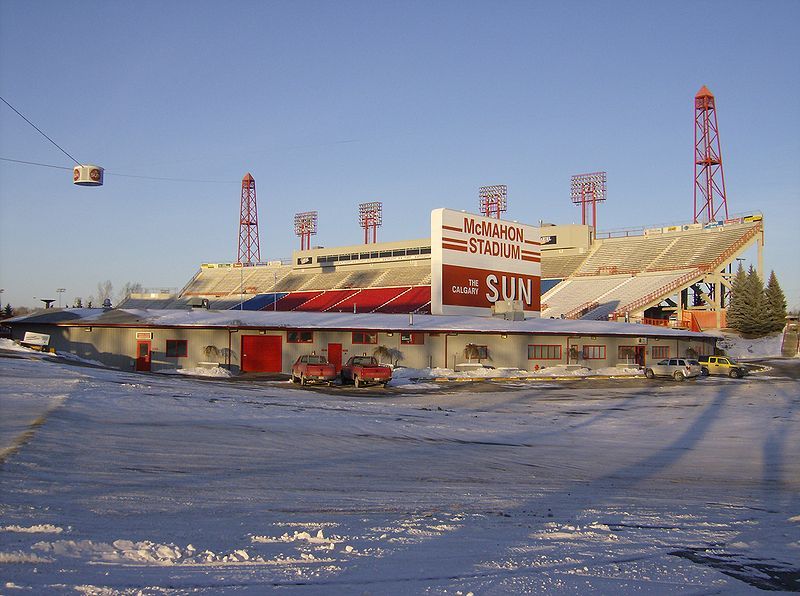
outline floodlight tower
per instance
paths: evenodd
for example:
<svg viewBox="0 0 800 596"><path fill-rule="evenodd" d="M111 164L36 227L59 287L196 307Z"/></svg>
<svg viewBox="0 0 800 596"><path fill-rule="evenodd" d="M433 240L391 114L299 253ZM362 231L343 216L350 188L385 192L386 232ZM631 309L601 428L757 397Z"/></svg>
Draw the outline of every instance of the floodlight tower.
<svg viewBox="0 0 800 596"><path fill-rule="evenodd" d="M260 262L260 250L258 225L256 191L255 180L248 172L242 180L239 237L239 242L237 263L241 264L246 263L250 264Z"/></svg>
<svg viewBox="0 0 800 596"><path fill-rule="evenodd" d="M597 231L596 204L606 200L606 190L607 176L606 172L595 172L585 174L573 175L571 178L571 199L574 204L581 204L582 210L582 225L586 225L587 213L587 205L591 203L592 207L592 228Z"/></svg>
<svg viewBox="0 0 800 596"><path fill-rule="evenodd" d="M310 243L310 237L317 234L318 211L311 211L309 212L303 212L295 214L294 219L294 226L295 234L301 238L301 250L307 250L311 248Z"/></svg>
<svg viewBox="0 0 800 596"><path fill-rule="evenodd" d="M501 213L507 210L507 185L494 185L492 186L484 186L479 188L479 205L481 213L487 217L501 218Z"/></svg>
<svg viewBox="0 0 800 596"><path fill-rule="evenodd" d="M694 223L704 223L717 220L718 215L728 219L728 212L721 152L714 95L704 85L695 96L695 130Z"/></svg>
<svg viewBox="0 0 800 596"><path fill-rule="evenodd" d="M371 229L372 232L372 243L377 243L377 228L382 225L382 202L369 202L359 204L359 224L364 230L364 244L370 244L369 235Z"/></svg>

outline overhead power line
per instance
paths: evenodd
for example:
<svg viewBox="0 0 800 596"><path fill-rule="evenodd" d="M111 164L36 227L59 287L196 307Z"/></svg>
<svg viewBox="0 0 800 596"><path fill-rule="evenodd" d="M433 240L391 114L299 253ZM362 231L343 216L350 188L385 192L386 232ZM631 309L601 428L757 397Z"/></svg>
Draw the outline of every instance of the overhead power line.
<svg viewBox="0 0 800 596"><path fill-rule="evenodd" d="M30 125L49 141L63 153L78 165L82 164L59 145L51 138L32 122L20 112L13 106L4 98L0 95L0 99L17 114Z"/></svg>

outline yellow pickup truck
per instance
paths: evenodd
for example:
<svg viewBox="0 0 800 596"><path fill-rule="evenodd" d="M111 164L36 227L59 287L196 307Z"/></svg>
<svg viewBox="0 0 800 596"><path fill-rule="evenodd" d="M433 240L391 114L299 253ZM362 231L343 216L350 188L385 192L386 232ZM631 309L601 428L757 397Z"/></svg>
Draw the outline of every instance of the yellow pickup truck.
<svg viewBox="0 0 800 596"><path fill-rule="evenodd" d="M739 364L734 360L728 357L722 356L701 356L698 360L701 367L701 374L705 376L712 375L717 375L728 376L732 378L740 378L750 373L747 368Z"/></svg>

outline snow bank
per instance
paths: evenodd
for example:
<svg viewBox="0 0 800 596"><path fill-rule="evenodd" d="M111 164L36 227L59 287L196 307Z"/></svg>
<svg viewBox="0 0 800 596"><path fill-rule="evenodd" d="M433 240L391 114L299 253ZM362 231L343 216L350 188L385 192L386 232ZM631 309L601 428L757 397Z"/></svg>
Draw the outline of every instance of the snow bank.
<svg viewBox="0 0 800 596"><path fill-rule="evenodd" d="M40 524L26 527L15 525L11 525L0 528L0 531L23 533L53 533L58 534L63 532L63 528L49 524Z"/></svg>
<svg viewBox="0 0 800 596"><path fill-rule="evenodd" d="M625 376L636 376L643 375L643 371L636 367L610 367L595 369L573 365L560 365L542 368L534 371L514 368L496 368L477 366L468 369L456 370L445 368L427 368L423 369L401 368L394 369L393 376L390 386L400 386L415 383L418 388L420 380L443 378L452 379L507 378L537 378L560 377Z"/></svg>
<svg viewBox="0 0 800 596"><path fill-rule="evenodd" d="M233 374L227 369L218 366L208 368L204 367L200 367L181 369L167 369L155 371L161 374L165 374L209 377L222 378L230 378Z"/></svg>
<svg viewBox="0 0 800 596"><path fill-rule="evenodd" d="M783 335L780 333L761 338L747 339L732 333L721 332L717 335L721 338L717 343L718 348L724 350L727 355L734 358L745 359L751 359L777 357L781 357L781 348Z"/></svg>
<svg viewBox="0 0 800 596"><path fill-rule="evenodd" d="M4 338L0 338L0 349L30 353L35 354L41 354L41 352L23 346L10 339Z"/></svg>

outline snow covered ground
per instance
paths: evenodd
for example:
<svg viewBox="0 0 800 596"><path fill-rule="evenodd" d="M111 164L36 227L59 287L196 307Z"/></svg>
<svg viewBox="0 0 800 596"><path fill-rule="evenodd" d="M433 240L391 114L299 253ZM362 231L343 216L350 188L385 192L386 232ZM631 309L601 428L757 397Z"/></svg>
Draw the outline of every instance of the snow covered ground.
<svg viewBox="0 0 800 596"><path fill-rule="evenodd" d="M800 590L800 361L783 361L744 380L706 378L684 383L638 379L553 382L514 380L412 390L412 385L376 392L304 390L287 383L125 373L73 365L20 353L0 360L0 593L169 594L261 593L271 589L308 594L355 593L379 594L630 593L746 593L766 589Z"/></svg>

